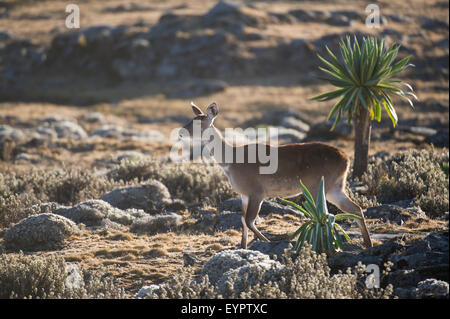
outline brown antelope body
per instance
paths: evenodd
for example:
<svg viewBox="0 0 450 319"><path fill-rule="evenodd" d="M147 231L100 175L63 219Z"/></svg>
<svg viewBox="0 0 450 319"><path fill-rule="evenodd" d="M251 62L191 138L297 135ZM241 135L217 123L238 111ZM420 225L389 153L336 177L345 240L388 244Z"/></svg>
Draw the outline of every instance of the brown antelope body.
<svg viewBox="0 0 450 319"><path fill-rule="evenodd" d="M259 169L262 164L257 157L256 163L248 161L249 156L250 144L239 146L232 145L225 140L219 130L214 127L213 122L218 113L217 103L212 103L204 113L192 103L192 107L196 117L184 127L191 135L193 131L193 124L195 120L200 122L202 131L211 128L213 133L213 137L221 141L222 152L220 156L212 154L218 163L224 170L233 189L242 196L242 223L243 227L241 244L243 249L247 248L248 232L249 228L260 240L269 241L256 227L254 222L258 215L263 199L270 197L293 197L301 194L299 183L300 179L312 194L317 194L321 177L325 180L327 200L335 205L344 212L357 214L362 217L357 222L362 234L366 246L371 247L372 243L361 208L346 195L345 188L346 179L349 168L350 161L347 155L337 148L318 142L289 144L278 146L265 145L268 154L271 148L277 147L278 157L278 166L276 172L272 174L261 174ZM235 154L239 153L244 154L244 161L240 163L227 163L223 157L227 150Z"/></svg>

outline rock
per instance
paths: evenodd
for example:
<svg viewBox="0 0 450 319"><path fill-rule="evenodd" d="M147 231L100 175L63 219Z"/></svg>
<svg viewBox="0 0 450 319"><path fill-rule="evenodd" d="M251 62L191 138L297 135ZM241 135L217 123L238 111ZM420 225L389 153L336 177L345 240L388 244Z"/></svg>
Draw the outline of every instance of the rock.
<svg viewBox="0 0 450 319"><path fill-rule="evenodd" d="M183 252L183 255L184 267L187 267L192 266L201 262L200 261L195 255L189 253Z"/></svg>
<svg viewBox="0 0 450 319"><path fill-rule="evenodd" d="M242 203L241 199L235 198L230 198L232 199L224 200L226 201L220 203L217 208L219 212L227 211L236 212L242 212Z"/></svg>
<svg viewBox="0 0 450 319"><path fill-rule="evenodd" d="M167 232L171 230L181 222L183 216L173 213L165 214L151 216L146 216L138 219L134 221L130 228L130 231L136 233L143 233L151 235L158 233Z"/></svg>
<svg viewBox="0 0 450 319"><path fill-rule="evenodd" d="M308 140L313 139L333 139L343 137L348 137L352 136L353 132L353 127L345 123L345 121L340 121L336 126L332 132L331 129L334 122L332 118L330 121L324 121L316 123L311 125L310 129L307 134Z"/></svg>
<svg viewBox="0 0 450 319"><path fill-rule="evenodd" d="M32 134L32 136L42 142L55 140L58 138L58 134L56 132L52 127L46 126L40 126L36 128Z"/></svg>
<svg viewBox="0 0 450 319"><path fill-rule="evenodd" d="M386 283L394 285L396 295L402 298L413 298L417 284L427 279L439 280L448 282L448 269L449 253L448 230L433 232L423 238L420 238L406 244L401 237L392 239L380 245L364 250L359 250L340 253L332 257L328 258L328 264L333 271L344 270L348 267L355 266L359 260L366 265L371 264L375 264L381 267L387 261L392 262L391 271L386 279Z"/></svg>
<svg viewBox="0 0 450 319"><path fill-rule="evenodd" d="M415 290L415 297L420 299L425 298L432 298L441 299L445 298L448 299L449 293L449 286L448 282L438 280L434 279L427 279L418 283L417 287Z"/></svg>
<svg viewBox="0 0 450 319"><path fill-rule="evenodd" d="M121 187L101 196L101 199L115 207L122 209L134 208L141 209L148 213L153 213L158 212L163 208L165 204L169 204L172 202L170 194L166 186L160 182L155 180L150 180L140 186L132 187Z"/></svg>
<svg viewBox="0 0 450 319"><path fill-rule="evenodd" d="M418 207L414 208L409 208L405 209L395 205L391 205L385 204L380 206L370 207L366 209L365 216L367 218L378 218L384 221L389 221L400 225L404 222L408 220L412 217L421 218L427 218L426 214Z"/></svg>
<svg viewBox="0 0 450 319"><path fill-rule="evenodd" d="M220 80L209 79L211 80L200 80L188 82L184 83L178 87L176 87L167 94L171 98L181 98L181 99L194 97L203 96L218 92L224 91L229 85L224 81Z"/></svg>
<svg viewBox="0 0 450 319"><path fill-rule="evenodd" d="M90 133L90 136L98 136L106 138L120 138L122 134L122 129L116 126L110 125L104 125L102 126L96 130Z"/></svg>
<svg viewBox="0 0 450 319"><path fill-rule="evenodd" d="M214 284L218 283L221 279L223 281L227 279L225 277L231 274L224 275L231 270L235 270L239 271L239 268L246 266L259 266L263 268L268 269L273 266L281 268L279 263L270 259L269 256L256 251L240 249L238 250L227 250L219 252L208 260L204 265L202 270L202 274L207 275L211 283Z"/></svg>
<svg viewBox="0 0 450 319"><path fill-rule="evenodd" d="M219 1L218 3L209 10L205 17L208 19L212 19L218 16L223 15L232 14L238 12L243 6L243 5L237 2L233 1Z"/></svg>
<svg viewBox="0 0 450 319"><path fill-rule="evenodd" d="M102 226L102 223L107 219L113 222L123 225L131 225L135 219L145 216L144 210L129 210L125 211L111 206L108 202L101 200L89 200L68 208L62 207L56 209L55 213L70 219L76 223L82 223L88 226Z"/></svg>
<svg viewBox="0 0 450 319"><path fill-rule="evenodd" d="M183 211L187 209L187 205L186 204L183 200L179 199L174 199L169 203L165 204L164 207L167 211Z"/></svg>
<svg viewBox="0 0 450 319"><path fill-rule="evenodd" d="M319 15L318 11L308 10L296 9L294 10L290 10L288 13L296 18L298 21L303 22L317 22L318 16Z"/></svg>
<svg viewBox="0 0 450 319"><path fill-rule="evenodd" d="M300 132L306 133L309 131L310 127L308 124L301 120L293 116L285 116L287 117L283 117L280 123L280 126L290 129L294 129Z"/></svg>
<svg viewBox="0 0 450 319"><path fill-rule="evenodd" d="M58 138L65 138L69 139L78 140L84 139L88 136L84 129L80 126L72 121L64 120L63 121L59 121L49 122L48 126L43 126L52 129L56 132Z"/></svg>
<svg viewBox="0 0 450 319"><path fill-rule="evenodd" d="M11 34L6 31L0 31L0 40L1 42L5 42L11 39L12 39L12 38Z"/></svg>
<svg viewBox="0 0 450 319"><path fill-rule="evenodd" d="M448 31L449 29L449 25L447 22L436 19L425 17L423 17L421 23L421 27L424 29L432 31Z"/></svg>
<svg viewBox="0 0 450 319"><path fill-rule="evenodd" d="M158 117L160 118L150 117L142 117L138 118L138 122L141 123L168 123L173 122L183 124L183 125L187 123L191 120L191 119L192 118L181 115L168 115L170 116Z"/></svg>
<svg viewBox="0 0 450 319"><path fill-rule="evenodd" d="M333 13L326 21L326 23L331 25L334 26L353 26L354 24L354 22L346 16L345 15Z"/></svg>
<svg viewBox="0 0 450 319"><path fill-rule="evenodd" d="M79 233L79 228L70 220L61 216L49 213L37 215L28 217L22 220L8 229L5 234L3 239L3 243L6 249L15 251L20 250L29 251L50 250L59 249L63 247L68 237Z"/></svg>
<svg viewBox="0 0 450 319"><path fill-rule="evenodd" d="M104 123L106 122L106 118L105 117L102 113L98 112L90 112L86 114L85 114L82 119L86 122L89 123Z"/></svg>
<svg viewBox="0 0 450 319"><path fill-rule="evenodd" d="M392 21L398 23L404 23L411 22L411 18L408 16L403 15L389 14L391 15L386 15L387 18Z"/></svg>
<svg viewBox="0 0 450 319"><path fill-rule="evenodd" d="M239 3L227 0L220 1L203 16L204 25L208 27L215 26L228 26L240 23L247 26L258 27L258 28L265 27L270 22L270 18L268 14L261 10L240 4Z"/></svg>
<svg viewBox="0 0 450 319"><path fill-rule="evenodd" d="M435 129L425 127L411 126L399 126L398 129L399 130L405 131L413 134L422 136L429 137L434 135L438 133L437 132Z"/></svg>
<svg viewBox="0 0 450 319"><path fill-rule="evenodd" d="M128 151L130 152L125 152L117 155L113 157L112 161L118 164L123 161L134 162L132 161L137 161L145 159L146 156L142 153L133 151Z"/></svg>
<svg viewBox="0 0 450 319"><path fill-rule="evenodd" d="M165 136L158 130L144 130L146 131L133 130L129 129L131 130L124 130L122 133L122 137L134 139L149 142L158 142L165 141Z"/></svg>
<svg viewBox="0 0 450 319"><path fill-rule="evenodd" d="M295 110L289 109L284 109L280 110L270 111L263 114L260 118L256 118L248 121L239 126L245 128L251 127L262 126L283 126L288 128L292 128L297 129L302 132L306 130L309 124L309 120L304 116ZM295 126L285 126L289 124L294 125L294 120L298 120L295 122Z"/></svg>
<svg viewBox="0 0 450 319"><path fill-rule="evenodd" d="M231 269L223 274L217 283L217 292L226 298L228 298L233 295L237 295L241 292L245 290L250 286L258 285L263 285L269 282L276 282L282 279L282 275L283 265L275 261L272 263L261 263L245 265L235 269Z"/></svg>
<svg viewBox="0 0 450 319"><path fill-rule="evenodd" d="M327 259L329 267L334 270L337 269L345 270L349 267L353 267L360 262L363 264L367 265L371 264L382 265L382 258L378 256L374 256L352 252L345 251L338 254Z"/></svg>
<svg viewBox="0 0 450 319"><path fill-rule="evenodd" d="M385 259L390 255L395 253L399 253L403 251L404 250L404 246L395 240L391 240L391 241L386 242L381 245L377 245L367 250L366 253L372 256L377 256L381 257Z"/></svg>
<svg viewBox="0 0 450 319"><path fill-rule="evenodd" d="M215 227L216 231L224 231L230 229L234 229L239 230L242 228L241 213L223 211L216 216L217 220Z"/></svg>
<svg viewBox="0 0 450 319"><path fill-rule="evenodd" d="M143 286L138 292L135 297L138 298L144 298L152 294L157 292L160 288L160 286L158 285L153 284L148 286Z"/></svg>
<svg viewBox="0 0 450 319"><path fill-rule="evenodd" d="M71 263L73 264L66 264L65 270L66 272L65 287L71 289L76 289L83 288L84 284L84 277L81 268L76 264Z"/></svg>
<svg viewBox="0 0 450 319"><path fill-rule="evenodd" d="M26 137L26 136L21 129L17 129L9 126L7 125L0 125L0 141L2 141L7 138L10 138L13 142L17 143L23 141Z"/></svg>
<svg viewBox="0 0 450 319"><path fill-rule="evenodd" d="M291 241L284 240L280 241L267 242L259 241L254 241L249 245L249 249L252 250L258 251L262 253L271 257L276 256L277 260L282 260L283 257L286 249L292 249L288 247L290 246L289 245L295 246L295 241Z"/></svg>
<svg viewBox="0 0 450 319"><path fill-rule="evenodd" d="M269 201L265 200L262 204L260 210L259 215L264 216L271 214L279 214L277 215L291 214L300 217L305 217L302 213L289 206L280 204L273 201ZM232 198L225 201L219 204L217 209L220 212L228 211L233 212L237 212L242 213L242 204L241 200L236 198Z"/></svg>
<svg viewBox="0 0 450 319"><path fill-rule="evenodd" d="M133 12L151 11L155 10L155 8L148 6L143 5L136 3L124 3L119 5L111 7L108 7L102 10L105 12L112 13Z"/></svg>
<svg viewBox="0 0 450 319"><path fill-rule="evenodd" d="M425 142L431 144L432 144L437 147L443 147L448 148L449 146L449 131L438 131L433 135L426 137Z"/></svg>
<svg viewBox="0 0 450 319"><path fill-rule="evenodd" d="M54 124L60 122L68 122L77 123L77 122L74 118L70 117L60 114L52 114L45 117L41 120L42 123L47 124Z"/></svg>
<svg viewBox="0 0 450 319"><path fill-rule="evenodd" d="M275 142L281 145L282 144L287 144L298 143L303 142L307 135L306 133L300 132L294 129L290 129L282 127L274 127L275 130L270 133L274 132L272 133L274 134L269 134L268 138L272 144L276 141L278 142Z"/></svg>
<svg viewBox="0 0 450 319"><path fill-rule="evenodd" d="M99 136L107 138L113 138L117 139L124 138L128 138L150 142L158 142L166 140L164 136L160 131L156 130L150 130L142 131L130 129L123 129L123 128L111 125L104 125L92 132L91 132L90 136Z"/></svg>
<svg viewBox="0 0 450 319"><path fill-rule="evenodd" d="M15 155L14 162L16 163L20 163L24 164L26 163L31 164L35 164L39 162L40 161L40 157L39 155L23 153L22 153Z"/></svg>

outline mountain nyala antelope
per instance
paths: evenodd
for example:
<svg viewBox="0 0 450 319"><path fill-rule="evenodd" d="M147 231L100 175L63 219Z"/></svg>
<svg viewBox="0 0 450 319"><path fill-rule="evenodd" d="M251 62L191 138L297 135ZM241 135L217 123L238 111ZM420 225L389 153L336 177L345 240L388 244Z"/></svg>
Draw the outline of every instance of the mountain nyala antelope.
<svg viewBox="0 0 450 319"><path fill-rule="evenodd" d="M372 241L367 227L362 209L349 198L345 191L346 178L349 171L350 163L349 157L341 150L332 146L318 142L299 143L276 146L267 144L257 143L236 146L226 141L221 133L214 125L214 121L219 112L218 105L214 102L203 111L192 102L191 106L195 116L180 132L180 138L186 137L182 131L188 132L191 137L194 131L194 123L199 126L202 133L209 128L211 132L208 136L219 141L222 152L211 150L211 155L223 169L234 191L240 194L242 201L242 239L241 244L242 248L247 249L248 233L249 228L260 240L269 241L255 226L255 220L258 215L263 199L271 197L293 197L301 194L300 179L313 195L318 193L321 176L325 180L327 200L332 203L345 213L351 213L361 216L356 221L360 229L366 247L372 247ZM271 148L276 148L278 164L276 171L272 174L261 174L259 168L263 165L257 154L256 160L248 161L249 157L254 159L254 155L249 154L249 151L254 151L256 147L264 147L269 154ZM228 163L223 156L227 151L237 154L244 154L244 160L236 163Z"/></svg>

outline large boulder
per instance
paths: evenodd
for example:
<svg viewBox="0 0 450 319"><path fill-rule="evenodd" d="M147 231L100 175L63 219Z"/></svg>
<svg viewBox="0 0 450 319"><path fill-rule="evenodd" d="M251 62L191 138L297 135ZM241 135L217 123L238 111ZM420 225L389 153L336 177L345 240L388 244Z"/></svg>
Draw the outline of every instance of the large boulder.
<svg viewBox="0 0 450 319"><path fill-rule="evenodd" d="M209 259L204 265L202 270L202 274L207 275L211 283L217 286L218 293L225 297L225 298L234 292L244 290L247 285L263 284L269 280L274 281L281 275L281 271L285 268L279 262L272 260L268 256L257 251L240 249L238 250L227 250L220 252Z"/></svg>
<svg viewBox="0 0 450 319"><path fill-rule="evenodd" d="M430 278L432 279L427 279L418 283L417 287L414 293L415 297L420 299L427 298L437 298L435 299L447 298L448 300L449 294L449 283L444 281L434 279Z"/></svg>
<svg viewBox="0 0 450 319"><path fill-rule="evenodd" d="M374 218L380 219L385 222L389 221L400 225L413 217L418 218L427 218L426 214L419 207L415 207L403 208L399 206L393 205L386 204L367 208L366 212L364 213L366 218L376 219Z"/></svg>
<svg viewBox="0 0 450 319"><path fill-rule="evenodd" d="M140 186L121 187L113 190L110 192L101 196L101 200L107 202L113 206L122 209L127 209L132 208L141 209L148 213L158 213L167 205L169 205L172 201L170 194L166 186L160 182L155 180L150 180Z"/></svg>
<svg viewBox="0 0 450 319"><path fill-rule="evenodd" d="M135 220L131 226L130 229L131 232L152 235L158 233L162 233L170 231L175 227L180 224L183 217L175 213L170 213L166 214L162 214L154 216L146 216Z"/></svg>
<svg viewBox="0 0 450 319"><path fill-rule="evenodd" d="M394 286L394 294L401 298L414 298L416 294L419 283L428 279L438 280L448 282L449 252L448 231L437 231L431 233L423 238L419 238L406 243L399 237L394 238L382 244L366 250L351 251L339 253L335 256L328 258L328 263L330 267L334 272L355 266L359 261L366 265L373 264L378 265L381 269L386 262L391 262L391 270L386 278L386 283ZM427 293L423 293L419 292L420 296ZM423 287L425 292L428 288Z"/></svg>
<svg viewBox="0 0 450 319"><path fill-rule="evenodd" d="M144 217L146 214L141 210L134 209L122 210L112 206L109 203L102 200L90 200L78 204L72 207L60 207L55 209L54 212L67 218L68 218L76 223L82 223L88 226L102 226L107 220L123 225L131 225L136 218Z"/></svg>
<svg viewBox="0 0 450 319"><path fill-rule="evenodd" d="M265 200L261 205L259 215L264 216L271 214L275 214L280 215L289 214L294 215L300 217L304 217L304 215L299 211L289 206L280 204L274 201L269 200ZM236 198L232 198L224 201L218 205L218 211L221 212L227 211L234 212L242 212L242 203L241 199Z"/></svg>
<svg viewBox="0 0 450 319"><path fill-rule="evenodd" d="M63 247L68 237L75 234L79 233L79 229L76 224L67 218L50 213L46 213L28 217L24 219L7 230L3 239L3 243L6 249L18 251L16 250L34 251L59 249Z"/></svg>

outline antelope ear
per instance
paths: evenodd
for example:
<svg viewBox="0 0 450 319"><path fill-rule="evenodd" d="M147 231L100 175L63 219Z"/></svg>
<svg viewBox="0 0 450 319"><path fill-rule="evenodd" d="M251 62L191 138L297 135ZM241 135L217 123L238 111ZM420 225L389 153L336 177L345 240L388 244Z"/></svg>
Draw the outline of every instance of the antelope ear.
<svg viewBox="0 0 450 319"><path fill-rule="evenodd" d="M216 102L212 102L214 103L210 104L206 110L206 113L207 115L211 120L215 118L217 115L219 111Z"/></svg>
<svg viewBox="0 0 450 319"><path fill-rule="evenodd" d="M193 111L196 116L202 115L203 113L200 108L195 105L194 102L191 101L191 106Z"/></svg>

